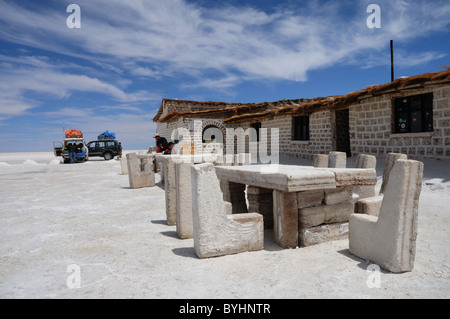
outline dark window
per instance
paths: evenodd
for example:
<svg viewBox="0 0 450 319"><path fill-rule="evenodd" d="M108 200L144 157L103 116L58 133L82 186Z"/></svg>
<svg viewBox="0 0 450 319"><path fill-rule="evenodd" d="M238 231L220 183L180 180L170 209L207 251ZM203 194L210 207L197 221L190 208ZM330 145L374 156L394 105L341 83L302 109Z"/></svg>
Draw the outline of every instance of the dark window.
<svg viewBox="0 0 450 319"><path fill-rule="evenodd" d="M105 142L98 142L98 147L100 148L104 148L105 146Z"/></svg>
<svg viewBox="0 0 450 319"><path fill-rule="evenodd" d="M293 120L293 127L294 125L293 132L293 140L306 141L310 140L309 127L309 116L300 116L298 117L294 117Z"/></svg>
<svg viewBox="0 0 450 319"><path fill-rule="evenodd" d="M109 141L111 142L106 142L108 148L109 147L115 147L115 142L113 142Z"/></svg>
<svg viewBox="0 0 450 319"><path fill-rule="evenodd" d="M262 127L262 123L260 122L256 122L258 123L252 123L251 126L253 128L256 130L256 142L259 142L260 140L260 130Z"/></svg>
<svg viewBox="0 0 450 319"><path fill-rule="evenodd" d="M429 132L433 132L433 94L431 93L413 96L400 98L395 99L395 107L394 111L395 115L395 133L408 133Z"/></svg>

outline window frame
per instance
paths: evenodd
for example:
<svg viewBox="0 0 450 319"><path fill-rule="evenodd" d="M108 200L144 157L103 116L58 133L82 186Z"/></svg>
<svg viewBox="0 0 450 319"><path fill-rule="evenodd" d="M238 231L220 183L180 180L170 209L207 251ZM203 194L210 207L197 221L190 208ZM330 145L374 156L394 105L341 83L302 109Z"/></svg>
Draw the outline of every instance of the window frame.
<svg viewBox="0 0 450 319"><path fill-rule="evenodd" d="M392 134L416 134L433 132L434 128L433 121L433 101L434 99L433 92L425 93L413 95L394 98L392 102L393 106L393 127ZM420 102L420 106L416 104L418 102Z"/></svg>
<svg viewBox="0 0 450 319"><path fill-rule="evenodd" d="M305 115L301 116L293 116L292 119L292 140L295 141L310 141L310 126L309 115Z"/></svg>

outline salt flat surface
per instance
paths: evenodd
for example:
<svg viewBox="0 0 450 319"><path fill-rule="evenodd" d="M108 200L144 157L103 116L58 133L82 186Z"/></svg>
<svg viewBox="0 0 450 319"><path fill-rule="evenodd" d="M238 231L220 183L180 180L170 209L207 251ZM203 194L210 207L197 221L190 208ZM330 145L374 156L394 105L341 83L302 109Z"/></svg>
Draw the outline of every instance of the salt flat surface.
<svg viewBox="0 0 450 319"><path fill-rule="evenodd" d="M335 241L305 248L283 249L274 244L271 231L265 231L265 250L200 260L194 253L192 239L184 240L178 239L175 226L165 224L165 208L164 191L157 176L157 187L133 190L129 188L128 176L121 175L120 163L116 160L93 159L83 164L58 164L52 153L23 153L19 154L0 154L0 298L448 298L450 294L450 209L450 161L425 160L425 174L420 201L416 259L414 271L402 274L393 274L382 271L380 275L380 288L370 288L367 282L371 273L367 271L369 263L348 253L348 240ZM69 289L66 282L70 274L66 271L72 263L80 267L81 288ZM309 161L294 159L282 159L285 164L311 165ZM381 181L384 162L380 157L377 164L378 188ZM355 158L350 158L347 167L354 167Z"/></svg>

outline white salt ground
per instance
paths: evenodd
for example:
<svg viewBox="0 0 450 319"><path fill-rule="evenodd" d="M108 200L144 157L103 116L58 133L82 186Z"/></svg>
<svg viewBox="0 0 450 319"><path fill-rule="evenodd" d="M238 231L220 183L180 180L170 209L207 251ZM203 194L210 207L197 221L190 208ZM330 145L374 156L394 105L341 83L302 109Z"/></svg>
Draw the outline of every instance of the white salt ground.
<svg viewBox="0 0 450 319"><path fill-rule="evenodd" d="M93 159L83 164L68 164L54 165L58 160L50 153L25 153L21 154L0 154L0 298L448 298L450 294L450 215L448 207L450 196L450 161L425 160L425 173L420 201L417 245L415 267L411 273L395 274L381 271L379 288L371 288L371 273L368 269L369 263L348 253L348 240L341 240L304 248L282 249L273 243L271 231L265 231L265 249L260 251L200 260L195 256L192 239L184 240L178 239L175 226L165 224L165 208L164 191L157 176L157 187L133 190L129 188L128 176L121 175L120 163L116 160ZM81 288L68 289L68 267L73 264L80 266ZM310 161L294 159L282 159L282 163L310 165ZM382 158L378 158L377 171L379 189L384 162ZM350 158L346 167L354 167L355 158Z"/></svg>

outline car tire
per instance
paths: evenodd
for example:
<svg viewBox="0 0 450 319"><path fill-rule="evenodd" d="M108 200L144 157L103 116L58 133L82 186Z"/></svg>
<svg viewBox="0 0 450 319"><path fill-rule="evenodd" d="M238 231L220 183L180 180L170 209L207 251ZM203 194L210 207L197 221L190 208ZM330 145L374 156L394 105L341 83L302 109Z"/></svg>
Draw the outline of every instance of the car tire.
<svg viewBox="0 0 450 319"><path fill-rule="evenodd" d="M103 156L105 160L109 161L110 160L114 158L113 154L110 152L106 152Z"/></svg>

